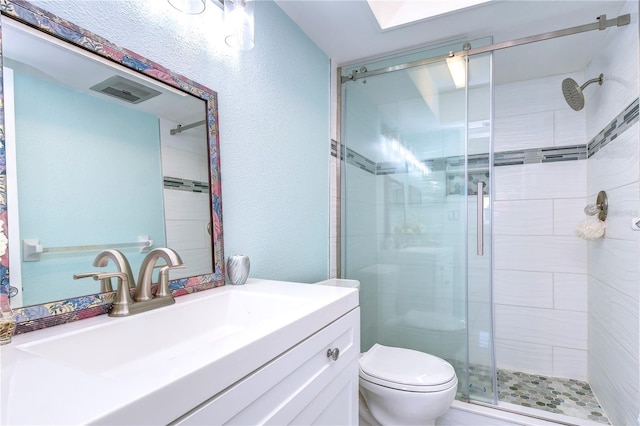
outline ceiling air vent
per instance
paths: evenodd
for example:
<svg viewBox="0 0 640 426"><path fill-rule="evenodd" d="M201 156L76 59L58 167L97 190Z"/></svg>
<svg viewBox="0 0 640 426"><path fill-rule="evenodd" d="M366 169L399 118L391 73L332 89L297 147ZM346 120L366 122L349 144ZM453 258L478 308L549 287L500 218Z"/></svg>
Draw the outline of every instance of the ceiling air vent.
<svg viewBox="0 0 640 426"><path fill-rule="evenodd" d="M106 80L91 87L90 89L122 100L130 103L137 104L161 94L162 93L136 82L132 81L120 76L114 76Z"/></svg>

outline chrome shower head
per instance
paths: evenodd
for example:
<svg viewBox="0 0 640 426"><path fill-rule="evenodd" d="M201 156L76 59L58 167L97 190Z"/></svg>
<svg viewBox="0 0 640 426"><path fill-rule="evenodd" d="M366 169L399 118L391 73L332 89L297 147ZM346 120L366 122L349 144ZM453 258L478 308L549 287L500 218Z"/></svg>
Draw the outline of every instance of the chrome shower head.
<svg viewBox="0 0 640 426"><path fill-rule="evenodd" d="M600 74L598 78L590 79L581 86L574 80L570 78L564 79L562 83L562 91L566 101L570 107L576 111L583 109L585 101L584 98L583 91L589 84L597 82L602 86L603 78L603 74Z"/></svg>

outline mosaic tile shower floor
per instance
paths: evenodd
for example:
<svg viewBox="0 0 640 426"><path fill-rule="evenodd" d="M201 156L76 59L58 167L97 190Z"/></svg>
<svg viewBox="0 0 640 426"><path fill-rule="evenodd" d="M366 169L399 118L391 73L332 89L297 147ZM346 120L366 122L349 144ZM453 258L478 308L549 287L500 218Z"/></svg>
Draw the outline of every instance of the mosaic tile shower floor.
<svg viewBox="0 0 640 426"><path fill-rule="evenodd" d="M604 424L610 424L608 420L592 392L588 382L569 379L548 377L499 369L497 373L498 381L498 397L499 401L535 408L542 410L597 422Z"/></svg>

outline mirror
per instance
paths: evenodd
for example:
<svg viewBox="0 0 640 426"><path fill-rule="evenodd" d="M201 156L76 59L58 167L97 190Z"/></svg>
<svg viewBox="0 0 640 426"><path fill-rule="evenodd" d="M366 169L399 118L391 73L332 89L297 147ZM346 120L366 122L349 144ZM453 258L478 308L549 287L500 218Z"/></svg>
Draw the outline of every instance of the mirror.
<svg viewBox="0 0 640 426"><path fill-rule="evenodd" d="M188 269L172 271L171 290L178 295L223 284L221 218L217 128L217 98L215 93L131 52L127 51L29 4L9 2L2 10L2 53L6 159L6 201L8 208L0 217L9 236L9 262L6 255L0 259L0 267L4 277L0 293L12 295L11 303L18 316L18 331L106 312L114 293L100 293L99 283L89 280L73 281L72 274L94 270L93 259L102 248L115 248L124 252L136 272L147 251L155 247L170 246L180 253Z"/></svg>

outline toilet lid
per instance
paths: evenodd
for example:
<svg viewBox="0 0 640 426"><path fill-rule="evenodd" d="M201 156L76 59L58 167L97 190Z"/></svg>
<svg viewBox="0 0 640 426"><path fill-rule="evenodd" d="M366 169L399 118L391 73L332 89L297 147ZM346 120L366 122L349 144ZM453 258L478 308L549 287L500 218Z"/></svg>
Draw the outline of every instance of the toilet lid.
<svg viewBox="0 0 640 426"><path fill-rule="evenodd" d="M454 369L449 363L442 359L432 355L417 351L403 348L388 347L376 344L360 358L360 375L363 379L386 386L398 389L415 391L429 392L447 389L458 384Z"/></svg>

